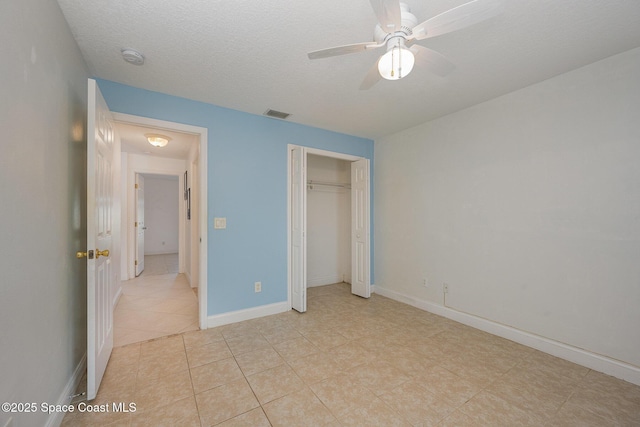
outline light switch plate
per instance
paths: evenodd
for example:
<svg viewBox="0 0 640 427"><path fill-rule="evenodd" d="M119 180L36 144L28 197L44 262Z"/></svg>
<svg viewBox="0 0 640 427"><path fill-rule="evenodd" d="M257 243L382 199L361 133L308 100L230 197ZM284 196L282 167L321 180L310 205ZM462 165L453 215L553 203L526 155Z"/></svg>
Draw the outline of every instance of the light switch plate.
<svg viewBox="0 0 640 427"><path fill-rule="evenodd" d="M226 229L226 218L214 218L214 229Z"/></svg>

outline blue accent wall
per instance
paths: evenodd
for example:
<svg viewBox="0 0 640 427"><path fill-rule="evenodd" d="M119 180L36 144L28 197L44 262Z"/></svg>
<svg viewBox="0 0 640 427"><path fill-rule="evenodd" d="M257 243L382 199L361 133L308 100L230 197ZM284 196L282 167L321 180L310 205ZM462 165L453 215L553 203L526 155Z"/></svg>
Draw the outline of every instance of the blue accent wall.
<svg viewBox="0 0 640 427"><path fill-rule="evenodd" d="M97 80L102 93L110 109L117 112L208 128L208 302L208 315L214 315L288 300L287 269L287 144L293 144L370 158L371 178L373 177L373 140L366 139L233 110L214 105L141 89L105 80ZM227 217L227 229L215 230L212 223L214 217ZM253 287L255 281L262 281L262 293L255 293ZM371 235L372 242L371 257L373 261L373 216ZM373 203L373 179L371 179L371 203ZM375 284L371 263L371 282Z"/></svg>

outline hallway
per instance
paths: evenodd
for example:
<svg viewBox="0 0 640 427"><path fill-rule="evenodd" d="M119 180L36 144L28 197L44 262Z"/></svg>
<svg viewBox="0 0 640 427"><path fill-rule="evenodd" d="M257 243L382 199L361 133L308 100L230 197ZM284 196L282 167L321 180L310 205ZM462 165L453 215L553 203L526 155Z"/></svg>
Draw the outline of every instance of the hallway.
<svg viewBox="0 0 640 427"><path fill-rule="evenodd" d="M131 280L122 282L122 293L114 312L114 348L129 344L165 336L182 332L198 330L198 308L197 289L191 288L184 274L178 274L178 254L145 256L145 269L139 277Z"/></svg>

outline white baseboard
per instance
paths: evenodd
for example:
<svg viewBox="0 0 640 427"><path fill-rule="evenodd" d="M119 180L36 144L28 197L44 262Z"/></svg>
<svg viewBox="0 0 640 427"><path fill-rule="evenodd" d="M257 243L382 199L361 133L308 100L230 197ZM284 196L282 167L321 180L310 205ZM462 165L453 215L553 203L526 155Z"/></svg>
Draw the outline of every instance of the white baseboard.
<svg viewBox="0 0 640 427"><path fill-rule="evenodd" d="M68 382L62 391L57 401L56 405L66 405L70 404L73 398L72 396L75 392L86 370L87 354L85 353ZM64 412L52 412L48 418L45 427L56 427L60 426L66 413Z"/></svg>
<svg viewBox="0 0 640 427"><path fill-rule="evenodd" d="M586 367L629 382L640 386L640 368L611 358L527 332L437 304L416 298L378 286L372 286L372 292L412 306L450 319L475 328L510 340Z"/></svg>
<svg viewBox="0 0 640 427"><path fill-rule="evenodd" d="M246 309L210 316L207 319L207 327L210 328L228 324L252 319L285 312L291 310L287 301Z"/></svg>
<svg viewBox="0 0 640 427"><path fill-rule="evenodd" d="M321 286L343 282L343 275L330 275L326 276L322 276L307 278L307 287L312 287Z"/></svg>

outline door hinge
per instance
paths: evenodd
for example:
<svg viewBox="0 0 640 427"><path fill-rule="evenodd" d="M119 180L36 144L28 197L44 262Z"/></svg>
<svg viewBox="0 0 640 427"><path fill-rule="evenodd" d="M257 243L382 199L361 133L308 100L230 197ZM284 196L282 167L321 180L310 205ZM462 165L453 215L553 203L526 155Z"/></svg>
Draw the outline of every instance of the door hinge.
<svg viewBox="0 0 640 427"><path fill-rule="evenodd" d="M138 262L136 259L135 261L135 266L139 265L138 264Z"/></svg>
<svg viewBox="0 0 640 427"><path fill-rule="evenodd" d="M137 183L135 185L135 189L138 189L139 187Z"/></svg>
<svg viewBox="0 0 640 427"><path fill-rule="evenodd" d="M137 227L138 225L138 223L136 222L134 222L134 227Z"/></svg>

